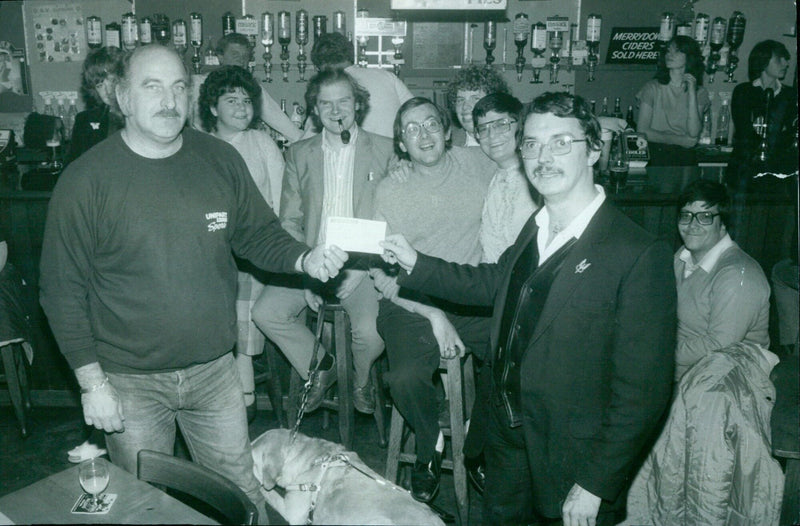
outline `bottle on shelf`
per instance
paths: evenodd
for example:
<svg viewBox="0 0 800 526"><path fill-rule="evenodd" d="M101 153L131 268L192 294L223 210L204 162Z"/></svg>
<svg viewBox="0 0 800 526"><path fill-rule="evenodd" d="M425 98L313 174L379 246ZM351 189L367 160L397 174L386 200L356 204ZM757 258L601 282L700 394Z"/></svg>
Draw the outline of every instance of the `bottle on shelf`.
<svg viewBox="0 0 800 526"><path fill-rule="evenodd" d="M636 122L634 117L634 113L633 106L629 104L627 111L626 120L628 128L629 128L635 131L636 129Z"/></svg>
<svg viewBox="0 0 800 526"><path fill-rule="evenodd" d="M720 110L717 122L717 128L715 136L715 144L719 146L727 146L729 133L730 113L727 99L722 99Z"/></svg>
<svg viewBox="0 0 800 526"><path fill-rule="evenodd" d="M77 112L76 99L71 99L70 102L69 107L66 113L64 122L65 130L65 136L66 140L70 140L72 131L78 111Z"/></svg>
<svg viewBox="0 0 800 526"><path fill-rule="evenodd" d="M88 48L95 49L101 47L103 43L102 36L102 23L101 18L94 15L87 17L86 21L87 41Z"/></svg>
<svg viewBox="0 0 800 526"><path fill-rule="evenodd" d="M596 101L595 99L591 99L590 102L591 111L593 115L596 115Z"/></svg>
<svg viewBox="0 0 800 526"><path fill-rule="evenodd" d="M601 111L600 116L610 116L608 106L608 97L604 96L602 100Z"/></svg>
<svg viewBox="0 0 800 526"><path fill-rule="evenodd" d="M710 145L712 142L712 119L711 110L709 107L703 115L701 133L697 144L704 145Z"/></svg>
<svg viewBox="0 0 800 526"><path fill-rule="evenodd" d="M209 37L208 40L206 50L204 54L204 66L220 66L218 55L216 54L214 41L212 37Z"/></svg>
<svg viewBox="0 0 800 526"><path fill-rule="evenodd" d="M55 115L55 111L54 111L51 98L47 97L48 98L44 98L44 103L43 114L46 115L54 116Z"/></svg>
<svg viewBox="0 0 800 526"><path fill-rule="evenodd" d="M623 114L621 108L621 101L620 97L616 97L615 99L613 116L616 118L622 119L623 118Z"/></svg>
<svg viewBox="0 0 800 526"><path fill-rule="evenodd" d="M115 22L111 22L105 26L106 42L106 47L114 47L121 48L121 27L119 23Z"/></svg>

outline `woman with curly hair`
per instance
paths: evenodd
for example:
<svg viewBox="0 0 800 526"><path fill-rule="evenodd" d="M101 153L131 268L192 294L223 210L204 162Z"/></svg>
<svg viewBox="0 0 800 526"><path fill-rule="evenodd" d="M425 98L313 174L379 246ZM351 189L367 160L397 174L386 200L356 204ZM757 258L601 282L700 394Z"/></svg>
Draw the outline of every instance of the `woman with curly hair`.
<svg viewBox="0 0 800 526"><path fill-rule="evenodd" d="M464 132L459 129L453 129L453 146L480 146L474 135L474 127L472 115L473 108L477 102L487 95L495 93L503 93L510 94L510 90L500 71L490 66L471 65L458 71L452 80L448 83L447 90L448 103L451 110L455 115Z"/></svg>
<svg viewBox="0 0 800 526"><path fill-rule="evenodd" d="M204 130L234 146L243 158L258 189L269 206L278 214L284 165L282 154L267 132L259 128L259 120L256 116L261 114L261 88L249 72L238 66L224 66L210 73L200 88L199 103L199 113ZM251 320L250 309L264 287L265 273L243 261L238 261L240 270L238 278L237 313L238 334L236 352L236 360L242 384L249 422L255 417L255 400L252 356L263 353L264 337Z"/></svg>
<svg viewBox="0 0 800 526"><path fill-rule="evenodd" d="M646 83L636 96L639 106L639 115L637 121L637 130L646 135L650 145L651 165L694 165L696 160L693 148L697 143L702 129L702 116L710 105L709 93L702 87L703 77L703 60L700 47L692 38L684 36L675 36L660 53L654 79Z"/></svg>
<svg viewBox="0 0 800 526"><path fill-rule="evenodd" d="M116 47L102 47L92 51L84 62L82 71L81 94L87 109L77 114L72 130L70 147L65 162L70 162L95 145L124 126L124 120L116 100L115 89L118 80L122 75L122 59L125 53Z"/></svg>

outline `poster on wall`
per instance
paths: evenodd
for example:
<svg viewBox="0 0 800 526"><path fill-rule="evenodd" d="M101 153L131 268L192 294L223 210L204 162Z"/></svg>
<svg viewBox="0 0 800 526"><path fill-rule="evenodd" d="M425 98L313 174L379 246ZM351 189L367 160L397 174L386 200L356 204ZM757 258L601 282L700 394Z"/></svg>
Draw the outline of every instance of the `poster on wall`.
<svg viewBox="0 0 800 526"><path fill-rule="evenodd" d="M54 3L52 4L38 4L30 8L34 31L34 51L36 59L40 62L66 62L83 60L83 52L86 46L83 14L80 6L73 3L66 3L60 4Z"/></svg>
<svg viewBox="0 0 800 526"><path fill-rule="evenodd" d="M658 43L659 27L614 27L611 32L606 59L606 64L657 64L659 52Z"/></svg>
<svg viewBox="0 0 800 526"><path fill-rule="evenodd" d="M15 49L11 43L4 41L0 41L0 95L7 92L19 95L23 95L27 94L27 83L25 78L24 55L24 51Z"/></svg>

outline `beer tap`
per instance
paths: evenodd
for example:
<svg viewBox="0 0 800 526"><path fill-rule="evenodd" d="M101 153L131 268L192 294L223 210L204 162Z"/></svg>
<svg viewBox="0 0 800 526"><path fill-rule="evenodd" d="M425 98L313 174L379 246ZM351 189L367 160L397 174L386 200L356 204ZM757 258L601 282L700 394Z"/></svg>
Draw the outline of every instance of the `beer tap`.
<svg viewBox="0 0 800 526"><path fill-rule="evenodd" d="M308 42L308 11L301 9L296 12L296 40L299 49L298 60L298 69L300 76L297 82L306 82L305 75L306 67L307 67L304 47Z"/></svg>
<svg viewBox="0 0 800 526"><path fill-rule="evenodd" d="M484 24L484 37L483 46L486 52L486 57L485 61L487 65L491 65L494 61L493 52L496 46L496 33L497 29L495 21L486 21Z"/></svg>
<svg viewBox="0 0 800 526"><path fill-rule="evenodd" d="M358 54L358 66L364 68L368 67L368 62L366 52L367 45L370 37L363 35L358 35L356 39L357 40ZM357 12L357 18L369 18L369 11L364 8L360 8Z"/></svg>
<svg viewBox="0 0 800 526"><path fill-rule="evenodd" d="M595 79L594 73L599 62L599 49L602 19L601 15L595 14L589 14L587 21L587 29L586 38L588 54L587 61L587 71L588 73L587 82L593 82Z"/></svg>
<svg viewBox="0 0 800 526"><path fill-rule="evenodd" d="M523 13L518 13L515 17L513 28L514 43L517 51L517 56L515 62L515 68L517 76L517 81L521 82L525 64L524 50L528 41L529 25L528 27L529 18L527 14Z"/></svg>
<svg viewBox="0 0 800 526"><path fill-rule="evenodd" d="M742 42L746 23L746 19L740 11L734 11L728 22L727 35L727 42L730 50L728 64L726 69L727 77L723 82L728 83L734 82L733 78L734 72L737 68L739 60L737 51Z"/></svg>
<svg viewBox="0 0 800 526"><path fill-rule="evenodd" d="M194 73L199 74L202 67L202 58L200 54L200 50L203 42L203 26L202 15L196 12L190 13L190 43L193 49L193 54L191 60Z"/></svg>
<svg viewBox="0 0 800 526"><path fill-rule="evenodd" d="M546 64L546 58L543 56L547 49L547 33L545 24L540 21L531 25L531 39L530 43L533 56L531 60L532 71L531 84L538 84L543 82L540 79L540 73Z"/></svg>
<svg viewBox="0 0 800 526"><path fill-rule="evenodd" d="M269 12L264 12L261 16L262 21L261 42L265 49L265 53L263 54L265 77L264 82L269 83L273 82L271 74L272 70L272 65L271 61L272 57L271 51L271 47L274 43L274 15Z"/></svg>
<svg viewBox="0 0 800 526"><path fill-rule="evenodd" d="M291 16L289 11L280 11L278 15L278 41L281 46L281 55L280 53L282 77L284 82L288 82L288 73L290 68L289 59L290 59L289 46L291 42Z"/></svg>
<svg viewBox="0 0 800 526"><path fill-rule="evenodd" d="M548 46L551 52L550 61L550 84L558 84L558 74L560 58L560 53L564 43L563 36L563 32L559 30L550 30L548 33Z"/></svg>
<svg viewBox="0 0 800 526"><path fill-rule="evenodd" d="M726 20L721 17L716 17L713 21L710 32L711 34L709 43L711 52L708 61L706 69L709 79L709 83L713 83L715 74L721 57L720 52L724 44L726 36Z"/></svg>

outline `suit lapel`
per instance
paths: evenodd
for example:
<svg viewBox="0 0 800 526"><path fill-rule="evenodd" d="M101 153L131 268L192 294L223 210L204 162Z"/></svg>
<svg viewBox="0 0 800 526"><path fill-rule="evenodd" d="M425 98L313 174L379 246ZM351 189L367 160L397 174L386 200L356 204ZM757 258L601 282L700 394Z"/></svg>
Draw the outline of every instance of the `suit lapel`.
<svg viewBox="0 0 800 526"><path fill-rule="evenodd" d="M303 150L297 152L295 158L299 164L301 160L306 163L299 172L301 187L301 192L307 192L308 209L304 211L308 218L309 231L307 241L314 246L321 227L320 222L324 189L324 160L322 150L322 131L302 146ZM317 228L312 228L314 224Z"/></svg>
<svg viewBox="0 0 800 526"><path fill-rule="evenodd" d="M358 217L362 216L361 209L362 204L366 190L369 186L369 175L372 157L370 154L371 141L368 135L363 129L359 129L357 139L354 163L353 182L353 208L354 214ZM367 211L371 214L371 210Z"/></svg>
<svg viewBox="0 0 800 526"><path fill-rule="evenodd" d="M577 289L592 272L596 271L599 267L592 264L592 259L596 254L595 245L604 239L610 231L611 225L611 218L609 214L608 202L606 200L598 210L581 236L566 257L559 271L552 284L541 315L531 339L531 345L547 330L554 320L563 310Z"/></svg>

